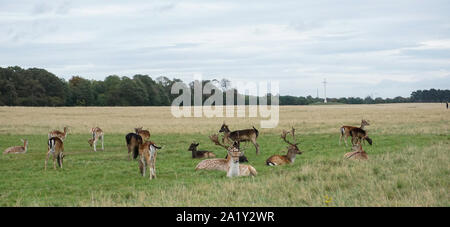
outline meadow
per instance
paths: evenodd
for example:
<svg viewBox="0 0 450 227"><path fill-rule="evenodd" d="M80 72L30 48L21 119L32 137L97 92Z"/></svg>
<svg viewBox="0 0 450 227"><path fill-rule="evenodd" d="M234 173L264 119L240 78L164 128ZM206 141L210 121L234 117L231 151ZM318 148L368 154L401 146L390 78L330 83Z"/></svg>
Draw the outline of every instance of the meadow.
<svg viewBox="0 0 450 227"><path fill-rule="evenodd" d="M259 124L260 118L173 118L168 107L0 107L0 150L20 144L21 137L29 140L29 149L27 154L0 155L0 206L450 206L449 186L450 112L441 104L419 104L280 106L280 121L278 127L271 129L260 129ZM218 131L224 120L232 130L255 127L261 132L258 141L262 154L256 155L252 144L244 144L245 154L259 173L256 177L227 178L225 172L213 171L194 171L195 166L200 160L191 158L191 153L187 149L193 140L200 143L199 149L211 150L219 157L225 157L226 151L210 142L208 136ZM137 161L129 161L124 136L140 125L150 130L152 141L164 148L158 151L156 167L157 178L152 181L139 175ZM364 145L369 157L368 161L343 160L343 155L351 149L339 144L339 127L343 125L358 126L363 118L369 120L371 125L366 127L374 142L373 146ZM64 169L44 171L44 162L47 150L47 133L53 129L61 129L65 126L70 127L69 134L64 143L65 149ZM292 165L271 167L265 165L265 159L274 154L283 154L287 146L280 138L281 130L295 126L300 148L303 152ZM90 137L89 130L97 125L105 131L105 150L92 151L87 141Z"/></svg>

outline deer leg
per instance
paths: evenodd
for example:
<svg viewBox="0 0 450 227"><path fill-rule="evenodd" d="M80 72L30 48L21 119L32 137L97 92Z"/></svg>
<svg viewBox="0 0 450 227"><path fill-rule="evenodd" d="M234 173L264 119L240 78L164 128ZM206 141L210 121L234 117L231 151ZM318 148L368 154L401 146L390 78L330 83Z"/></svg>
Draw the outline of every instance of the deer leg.
<svg viewBox="0 0 450 227"><path fill-rule="evenodd" d="M49 153L48 151L45 162L44 169L45 171L47 168L47 164L49 157Z"/></svg>
<svg viewBox="0 0 450 227"><path fill-rule="evenodd" d="M94 140L93 144L94 146L94 152L96 152L96 146L97 140Z"/></svg>
<svg viewBox="0 0 450 227"><path fill-rule="evenodd" d="M51 156L53 157L53 164L55 171L56 169L56 160L55 155Z"/></svg>
<svg viewBox="0 0 450 227"><path fill-rule="evenodd" d="M59 155L60 159L59 157L59 163L62 170L63 167L63 155L62 151Z"/></svg>
<svg viewBox="0 0 450 227"><path fill-rule="evenodd" d="M255 141L257 140L252 140L252 142L256 149L256 153L258 156L259 152L259 144Z"/></svg>
<svg viewBox="0 0 450 227"><path fill-rule="evenodd" d="M104 138L103 134L101 138L102 144L102 150L104 150Z"/></svg>
<svg viewBox="0 0 450 227"><path fill-rule="evenodd" d="M346 148L348 145L347 140L348 142L348 135L345 135L344 140Z"/></svg>

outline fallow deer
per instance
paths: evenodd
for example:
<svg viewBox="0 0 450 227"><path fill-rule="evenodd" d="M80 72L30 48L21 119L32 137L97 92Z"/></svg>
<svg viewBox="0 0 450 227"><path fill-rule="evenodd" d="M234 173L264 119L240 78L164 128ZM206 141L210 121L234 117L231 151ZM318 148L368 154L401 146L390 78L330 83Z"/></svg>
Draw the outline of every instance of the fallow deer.
<svg viewBox="0 0 450 227"><path fill-rule="evenodd" d="M147 141L150 137L150 132L147 130L143 130L143 127L138 127L140 128L135 128L135 133L141 136L144 141Z"/></svg>
<svg viewBox="0 0 450 227"><path fill-rule="evenodd" d="M52 131L48 133L48 139L52 138L53 137L57 137L61 139L63 141L67 138L68 132L68 127L66 127L68 126L64 127L63 132L56 130Z"/></svg>
<svg viewBox="0 0 450 227"><path fill-rule="evenodd" d="M215 154L209 151L197 150L197 148L199 145L199 143L192 142L189 148L187 150L192 152L192 158L215 158L216 156Z"/></svg>
<svg viewBox="0 0 450 227"><path fill-rule="evenodd" d="M339 142L339 146L340 145L343 137L344 137L344 141L346 146L348 146L347 142L347 138L352 135L350 135L350 131L353 129L357 128L359 127L349 126L342 126L340 129L341 134ZM364 130L365 126L369 126L370 125L369 122L363 119L361 122L361 126L358 128Z"/></svg>
<svg viewBox="0 0 450 227"><path fill-rule="evenodd" d="M240 142L245 142L249 141L252 142L256 149L256 153L258 156L259 152L259 145L256 141L259 134L258 130L254 127L252 128L254 129L246 129L242 130L230 131L229 127L224 122L221 127L219 131L219 133L223 132L224 134L223 143L225 139L228 143L230 143L235 141Z"/></svg>
<svg viewBox="0 0 450 227"><path fill-rule="evenodd" d="M133 159L135 159L138 157L139 153L139 145L143 144L143 142L142 137L137 134L133 133L130 133L126 135L126 140L128 151L129 160L131 160L131 153L133 153Z"/></svg>
<svg viewBox="0 0 450 227"><path fill-rule="evenodd" d="M360 142L358 142L352 146L352 152L349 152L344 155L345 160L346 159L361 160L368 160L368 156L366 152L364 151Z"/></svg>
<svg viewBox="0 0 450 227"><path fill-rule="evenodd" d="M94 127L96 128L92 128L90 132L92 133L92 139L89 139L88 142L92 148L93 145L95 153L97 151L96 149L96 145L99 139L100 141L101 139L102 146L102 150L104 150L104 135L103 130L98 127Z"/></svg>
<svg viewBox="0 0 450 227"><path fill-rule="evenodd" d="M140 157L138 162L139 164L140 173L145 177L146 168L148 167L149 171L149 178L150 180L154 178L156 178L156 171L155 164L156 166L157 149L161 149L161 147L159 147L154 143L150 141L146 141L145 143L139 145L139 155Z"/></svg>
<svg viewBox="0 0 450 227"><path fill-rule="evenodd" d="M272 166L295 163L294 162L297 154L302 154L302 153L297 146L295 135L295 130L293 127L290 133L284 129L281 135L281 137L288 145L289 143L287 154L285 155L274 155L270 157L266 160L266 165ZM288 134L291 133L294 142L289 142L286 138L287 134Z"/></svg>
<svg viewBox="0 0 450 227"><path fill-rule="evenodd" d="M358 143L362 143L364 140L368 142L371 146L372 144L372 139L368 137L367 132L364 130L360 128L354 128L350 130L350 134L352 138L352 145L354 145Z"/></svg>
<svg viewBox="0 0 450 227"><path fill-rule="evenodd" d="M47 167L47 163L50 155L52 155L53 160L53 164L55 171L56 169L56 162L57 162L59 167L62 168L63 168L63 164L64 154L63 155L64 149L63 140L58 137L53 137L48 140L48 150L45 162L44 168L46 171Z"/></svg>
<svg viewBox="0 0 450 227"><path fill-rule="evenodd" d="M24 145L22 146L15 146L7 148L3 153L4 154L8 154L12 153L13 154L25 153L27 152L28 144L28 140L26 139L21 139L22 143L24 143Z"/></svg>
<svg viewBox="0 0 450 227"><path fill-rule="evenodd" d="M232 146L227 146L220 143L216 134L209 137L215 144L225 148L228 154L227 159L219 159L221 158L214 159L209 159L201 161L196 167L195 170L213 170L226 171L228 177L239 176L257 176L257 171L253 166L249 165L239 164L239 158L242 154L239 148L239 142L234 142Z"/></svg>

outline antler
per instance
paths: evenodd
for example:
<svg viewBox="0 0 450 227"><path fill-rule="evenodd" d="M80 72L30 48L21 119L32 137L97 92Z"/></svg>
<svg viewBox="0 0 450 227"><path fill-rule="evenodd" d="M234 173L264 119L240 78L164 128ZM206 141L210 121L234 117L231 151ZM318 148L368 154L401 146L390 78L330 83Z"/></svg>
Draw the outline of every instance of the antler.
<svg viewBox="0 0 450 227"><path fill-rule="evenodd" d="M283 131L281 135L281 138L287 143L294 146L297 145L295 135L295 130L292 126L291 132L284 130ZM287 134L288 134L291 133L294 141L294 143L292 143L286 139Z"/></svg>
<svg viewBox="0 0 450 227"><path fill-rule="evenodd" d="M227 148L229 147L219 142L219 138L217 134L214 134L208 137L212 140L210 141L213 141L216 145L226 148L224 149L229 149Z"/></svg>

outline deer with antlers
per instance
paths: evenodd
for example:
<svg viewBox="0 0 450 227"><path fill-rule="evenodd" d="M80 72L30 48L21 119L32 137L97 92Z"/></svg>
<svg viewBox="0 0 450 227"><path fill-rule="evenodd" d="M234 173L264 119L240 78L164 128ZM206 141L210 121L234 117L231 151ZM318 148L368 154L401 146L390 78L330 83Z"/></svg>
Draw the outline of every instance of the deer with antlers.
<svg viewBox="0 0 450 227"><path fill-rule="evenodd" d="M162 148L160 147L159 147L154 143L150 141L146 141L145 143L139 145L139 153L140 159L138 160L140 172L144 178L146 170L147 166L149 170L149 179L151 180L156 177L156 170L155 165L156 167L156 162L157 150Z"/></svg>
<svg viewBox="0 0 450 227"><path fill-rule="evenodd" d="M197 148L199 145L199 143L192 142L189 148L187 150L192 152L192 158L215 158L216 156L215 154L209 151L197 150Z"/></svg>
<svg viewBox="0 0 450 227"><path fill-rule="evenodd" d="M46 171L47 167L47 163L50 155L52 155L53 160L53 164L55 171L56 169L56 162L57 162L59 167L62 168L63 168L63 164L64 154L63 155L64 149L63 140L58 137L53 137L48 140L48 150L45 162L44 168Z"/></svg>
<svg viewBox="0 0 450 227"><path fill-rule="evenodd" d="M21 139L23 146L15 146L7 148L3 153L4 154L16 154L25 153L27 152L28 144L28 140L26 139Z"/></svg>
<svg viewBox="0 0 450 227"><path fill-rule="evenodd" d="M283 131L281 135L282 140L285 142L290 146L286 147L288 148L287 154L285 155L274 155L270 157L266 160L266 165L271 166L281 165L294 163L297 154L302 154L302 153L297 146L295 135L295 130L292 126L291 132L284 130ZM293 142L288 141L286 138L287 134L291 133L293 138Z"/></svg>
<svg viewBox="0 0 450 227"><path fill-rule="evenodd" d="M254 126L253 129L247 129L241 130L231 131L224 121L219 131L219 133L224 133L224 136L222 142L224 142L231 143L235 141L240 142L248 142L248 141L252 142L256 149L256 153L258 156L259 152L259 145L256 141L258 137L259 133L259 132Z"/></svg>
<svg viewBox="0 0 450 227"><path fill-rule="evenodd" d="M242 153L239 147L239 142L235 141L231 146L227 146L219 142L218 136L219 135L215 134L209 137L215 144L222 147L226 149L228 154L227 159L209 159L201 161L195 168L197 170L203 169L204 170L215 170L226 171L228 177L243 176L257 176L257 171L253 166L249 165L239 164L239 158L242 154Z"/></svg>
<svg viewBox="0 0 450 227"><path fill-rule="evenodd" d="M140 128L135 128L135 133L141 136L144 141L147 141L150 137L150 132L147 130L143 130L143 127L138 127Z"/></svg>
<svg viewBox="0 0 450 227"><path fill-rule="evenodd" d="M369 126L370 125L369 122L363 119L361 122L361 126L360 127L348 126L342 126L340 129L341 134L339 142L339 146L340 145L343 138L344 138L345 145L348 146L347 141L347 139L350 135L351 137L350 131L357 129L361 129L364 130L365 126Z"/></svg>
<svg viewBox="0 0 450 227"><path fill-rule="evenodd" d="M104 134L102 129L98 127L96 127L91 129L92 138L88 140L88 144L89 143L91 147L94 147L94 152L96 152L96 145L99 140L101 140L102 146L102 150L104 150Z"/></svg>
<svg viewBox="0 0 450 227"><path fill-rule="evenodd" d="M368 160L368 156L366 152L364 151L360 142L358 142L352 146L352 151L345 154L344 153L344 157L345 159L362 160Z"/></svg>
<svg viewBox="0 0 450 227"><path fill-rule="evenodd" d="M54 130L48 133L48 139L52 138L53 137L57 137L61 139L63 141L67 138L68 132L68 127L66 127L68 126L64 127L63 132L62 132L58 130Z"/></svg>

